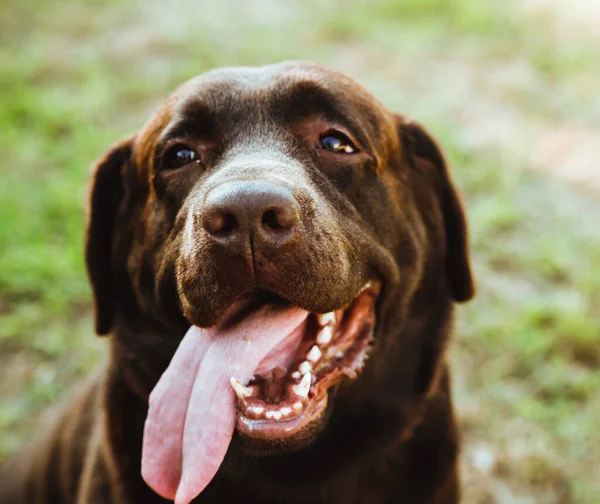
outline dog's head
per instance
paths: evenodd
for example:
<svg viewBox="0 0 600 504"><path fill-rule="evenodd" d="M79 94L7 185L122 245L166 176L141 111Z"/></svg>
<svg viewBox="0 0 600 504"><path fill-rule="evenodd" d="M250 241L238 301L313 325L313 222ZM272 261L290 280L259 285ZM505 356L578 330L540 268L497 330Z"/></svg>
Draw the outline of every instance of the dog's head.
<svg viewBox="0 0 600 504"><path fill-rule="evenodd" d="M443 347L452 301L465 301L473 296L464 214L439 147L421 126L386 110L373 96L346 76L313 64L289 63L258 68L223 69L202 75L181 86L137 134L113 147L95 167L87 243L87 265L95 297L97 333L106 334L115 328L151 322L164 334L167 361L186 332L170 367L152 393L145 442L145 477L162 495L173 497L181 480L203 480L187 493L190 497L209 481L221 461L235 427L251 450L298 450L324 436L334 440L341 421L352 420L359 429L364 418L390 414L394 422L432 388ZM170 428L184 432L172 445L156 447L155 437L165 438Z"/></svg>

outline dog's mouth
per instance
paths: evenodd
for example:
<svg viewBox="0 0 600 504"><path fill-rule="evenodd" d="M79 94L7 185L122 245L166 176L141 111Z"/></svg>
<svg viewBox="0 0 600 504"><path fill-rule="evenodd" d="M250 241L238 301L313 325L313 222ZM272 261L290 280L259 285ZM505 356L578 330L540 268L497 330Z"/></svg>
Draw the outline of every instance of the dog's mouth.
<svg viewBox="0 0 600 504"><path fill-rule="evenodd" d="M344 378L355 379L366 361L373 339L373 331L375 323L375 303L380 290L379 284L368 283L350 304L343 308L325 314L311 313L306 320L270 351L256 369L253 378L245 385L234 376L230 378L230 383L237 397L237 430L245 437L270 441L280 441L293 438L304 437L302 433L308 425L320 419L326 410L328 402L328 390Z"/></svg>
<svg viewBox="0 0 600 504"><path fill-rule="evenodd" d="M302 445L309 441L321 425L328 405L328 391L345 377L356 378L369 353L375 322L375 303L380 291L380 284L367 284L347 306L328 313L310 313L269 292L259 292L238 301L225 314L217 325L209 328L191 327L182 340L169 366L151 393L143 440L142 474L147 483L159 494L180 504L188 504L212 480L224 458L235 430L253 443L270 443L284 449Z"/></svg>

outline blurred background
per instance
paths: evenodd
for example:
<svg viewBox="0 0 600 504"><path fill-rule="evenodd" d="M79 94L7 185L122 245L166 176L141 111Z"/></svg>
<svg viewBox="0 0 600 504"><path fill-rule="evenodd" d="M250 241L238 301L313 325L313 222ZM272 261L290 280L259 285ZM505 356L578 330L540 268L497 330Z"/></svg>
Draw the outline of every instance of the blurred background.
<svg viewBox="0 0 600 504"><path fill-rule="evenodd" d="M182 81L218 65L260 65L287 59L311 59L344 71L361 82L393 109L422 121L443 144L467 203L478 288L477 300L459 309L452 353L455 395L464 437L462 464L466 503L599 503L600 495L600 7L595 0L459 0L298 0L147 0L143 2L21 0L0 6L0 461L37 433L44 407L66 396L71 386L102 363L105 343L93 335L88 287L82 257L85 196L90 165L111 143L138 129L158 103Z"/></svg>

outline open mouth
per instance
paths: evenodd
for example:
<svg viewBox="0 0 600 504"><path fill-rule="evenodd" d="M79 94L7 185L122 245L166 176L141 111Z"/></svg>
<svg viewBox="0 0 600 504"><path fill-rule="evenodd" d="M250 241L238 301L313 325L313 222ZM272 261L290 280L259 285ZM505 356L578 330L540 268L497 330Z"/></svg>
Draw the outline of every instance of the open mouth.
<svg viewBox="0 0 600 504"><path fill-rule="evenodd" d="M367 284L346 307L324 314L309 313L271 292L256 292L234 304L217 325L207 328L191 326L180 343L167 369L151 393L144 432L142 460L142 477L157 493L180 504L187 504L204 489L218 471L235 431L252 440L289 448L304 444L318 429L328 404L328 390L339 383L343 377L355 378L366 360L372 342L375 322L375 303L380 291L380 284Z"/></svg>
<svg viewBox="0 0 600 504"><path fill-rule="evenodd" d="M235 377L231 377L230 383L237 396L237 428L240 433L248 437L267 440L280 440L294 436L308 425L321 417L327 408L329 389L339 383L343 377L355 378L367 359L372 342L375 317L374 305L380 290L379 284L367 284L353 301L344 308L324 314L310 314L304 322L274 348L261 362L247 385L240 383Z"/></svg>

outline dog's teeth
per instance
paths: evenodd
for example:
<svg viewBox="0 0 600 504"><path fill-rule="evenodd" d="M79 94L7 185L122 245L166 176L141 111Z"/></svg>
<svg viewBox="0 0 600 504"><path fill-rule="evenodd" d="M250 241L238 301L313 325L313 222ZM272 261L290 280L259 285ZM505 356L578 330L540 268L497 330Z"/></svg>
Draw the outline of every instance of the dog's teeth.
<svg viewBox="0 0 600 504"><path fill-rule="evenodd" d="M336 317L335 312L329 312L327 313L321 314L317 314L317 320L320 326L324 327L330 325L334 325L336 322Z"/></svg>
<svg viewBox="0 0 600 504"><path fill-rule="evenodd" d="M293 412L299 413L303 411L303 406L302 402L297 401L299 402L294 403L292 407L292 409L295 411Z"/></svg>
<svg viewBox="0 0 600 504"><path fill-rule="evenodd" d="M299 367L299 371L302 376L306 375L307 373L311 372L312 368L311 364L307 361L303 361L300 365Z"/></svg>
<svg viewBox="0 0 600 504"><path fill-rule="evenodd" d="M264 409L262 406L251 406L247 409L257 415L259 415L263 413Z"/></svg>
<svg viewBox="0 0 600 504"><path fill-rule="evenodd" d="M267 419L271 419L280 420L282 416L281 412L279 411L268 411L264 414Z"/></svg>
<svg viewBox="0 0 600 504"><path fill-rule="evenodd" d="M300 379L302 375L300 371L294 371L291 375L294 380L298 380Z"/></svg>
<svg viewBox="0 0 600 504"><path fill-rule="evenodd" d="M310 350L307 355L307 360L313 363L316 363L321 357L322 353L318 346L314 345Z"/></svg>
<svg viewBox="0 0 600 504"><path fill-rule="evenodd" d="M281 414L286 416L289 415L292 411L293 410L289 407L284 407L280 409Z"/></svg>
<svg viewBox="0 0 600 504"><path fill-rule="evenodd" d="M304 375L301 381L298 385L294 385L292 389L297 395L304 398L308 397L309 392L312 382L312 376L310 372Z"/></svg>
<svg viewBox="0 0 600 504"><path fill-rule="evenodd" d="M333 328L330 326L324 326L320 331L317 336L316 342L320 345L326 345L330 343L332 338L333 332Z"/></svg>
<svg viewBox="0 0 600 504"><path fill-rule="evenodd" d="M238 380L231 376L230 382L232 387L236 394L238 398L243 399L252 396L252 391L250 388L243 386Z"/></svg>

